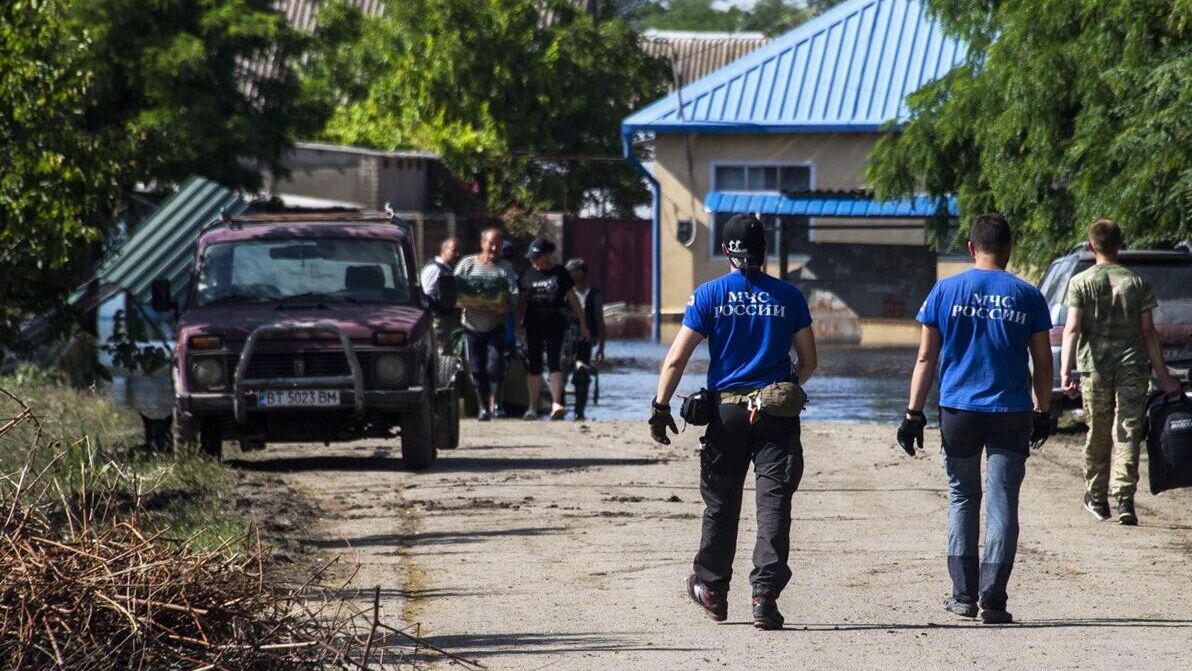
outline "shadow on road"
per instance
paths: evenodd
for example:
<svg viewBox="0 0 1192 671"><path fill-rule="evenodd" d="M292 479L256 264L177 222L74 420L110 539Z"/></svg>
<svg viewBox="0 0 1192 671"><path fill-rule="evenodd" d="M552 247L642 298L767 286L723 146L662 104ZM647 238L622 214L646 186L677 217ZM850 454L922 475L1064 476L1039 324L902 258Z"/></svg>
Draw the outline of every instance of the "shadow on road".
<svg viewBox="0 0 1192 671"><path fill-rule="evenodd" d="M813 631L817 632L885 630L887 631L945 629L987 629L991 627L1021 628L1025 629L1044 628L1192 628L1192 620L1184 620L1149 618L1072 618L1060 619L1025 620L1006 625L984 625L975 620L965 622L912 624L902 623L808 623L788 622L782 631L790 632ZM728 626L753 626L751 621L723 623Z"/></svg>
<svg viewBox="0 0 1192 671"><path fill-rule="evenodd" d="M541 655L571 652L643 651L687 651L700 650L705 648L657 646L640 639L641 633L626 633L611 632L602 634L587 633L559 634L528 633L470 634L431 636L424 638L428 643L451 651L467 658L478 658L496 655Z"/></svg>
<svg viewBox="0 0 1192 671"><path fill-rule="evenodd" d="M505 458L499 457L442 456L427 472L431 474L470 472L484 473L519 470L562 470L612 466L642 466L666 463L668 459L652 458L589 458L567 457L530 458L522 457ZM227 464L243 470L274 472L287 472L309 470L316 471L320 470L349 472L360 471L409 471L400 459L388 457L335 455L331 456L286 457L248 461L229 459Z"/></svg>
<svg viewBox="0 0 1192 671"><path fill-rule="evenodd" d="M531 527L523 528L484 530L473 530L454 532L430 532L406 534L397 533L362 536L353 538L319 539L303 540L303 544L318 548L329 549L344 549L406 544L419 546L441 544L456 544L476 542L486 538L509 537L527 537L553 534L567 530L563 527Z"/></svg>

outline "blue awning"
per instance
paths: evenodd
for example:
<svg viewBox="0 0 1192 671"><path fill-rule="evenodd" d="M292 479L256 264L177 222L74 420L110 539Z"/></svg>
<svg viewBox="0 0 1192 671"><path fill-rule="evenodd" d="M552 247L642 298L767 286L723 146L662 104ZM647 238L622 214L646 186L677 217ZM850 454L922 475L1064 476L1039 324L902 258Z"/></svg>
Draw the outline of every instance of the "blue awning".
<svg viewBox="0 0 1192 671"><path fill-rule="evenodd" d="M884 201L850 195L788 195L778 192L727 192L711 191L705 199L705 208L708 212L782 215L791 216L856 218L923 218L935 216L941 204L946 207L948 215L954 217L959 214L954 196L943 202L936 197L922 196L900 200Z"/></svg>

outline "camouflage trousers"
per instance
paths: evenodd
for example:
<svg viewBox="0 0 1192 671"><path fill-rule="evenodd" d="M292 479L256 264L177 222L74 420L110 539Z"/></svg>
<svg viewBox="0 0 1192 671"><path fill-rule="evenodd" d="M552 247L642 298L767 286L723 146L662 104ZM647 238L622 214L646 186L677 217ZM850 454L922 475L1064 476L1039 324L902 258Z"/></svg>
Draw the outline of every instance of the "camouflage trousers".
<svg viewBox="0 0 1192 671"><path fill-rule="evenodd" d="M1105 500L1110 492L1119 500L1133 497L1137 488L1140 445L1143 436L1149 377L1147 369L1131 367L1103 373L1085 373L1082 378L1081 389L1089 429L1084 449L1084 472L1087 492L1096 500Z"/></svg>

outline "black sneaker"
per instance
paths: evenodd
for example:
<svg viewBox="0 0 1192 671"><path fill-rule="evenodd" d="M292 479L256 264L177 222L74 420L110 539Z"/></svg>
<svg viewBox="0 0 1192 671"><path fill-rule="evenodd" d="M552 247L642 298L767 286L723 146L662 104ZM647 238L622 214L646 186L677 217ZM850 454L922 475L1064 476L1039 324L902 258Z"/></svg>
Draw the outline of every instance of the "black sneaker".
<svg viewBox="0 0 1192 671"><path fill-rule="evenodd" d="M957 601L955 598L950 598L945 601L944 606L946 610L961 617L970 618L975 618L978 613L978 606L974 603L965 603Z"/></svg>
<svg viewBox="0 0 1192 671"><path fill-rule="evenodd" d="M1120 524L1128 526L1137 526L1138 520L1133 501L1131 498L1124 498L1119 501L1117 508L1117 517Z"/></svg>
<svg viewBox="0 0 1192 671"><path fill-rule="evenodd" d="M997 625L1010 624L1014 622L1012 615L1008 612L1004 610L981 609L980 613L981 621L985 624Z"/></svg>
<svg viewBox="0 0 1192 671"><path fill-rule="evenodd" d="M781 630L785 621L778 609L774 598L767 596L753 596L752 602L753 627L762 630Z"/></svg>
<svg viewBox="0 0 1192 671"><path fill-rule="evenodd" d="M1090 512L1093 516L1102 521L1110 519L1110 513L1107 500L1094 500L1091 494L1085 492L1083 502L1084 508Z"/></svg>
<svg viewBox="0 0 1192 671"><path fill-rule="evenodd" d="M489 421L491 418L491 413L487 410L480 410L477 419L482 422Z"/></svg>
<svg viewBox="0 0 1192 671"><path fill-rule="evenodd" d="M700 582L695 574L691 574L686 580L686 590L688 595L694 603L702 608L706 615L715 622L724 622L727 618L727 600L725 594L713 592Z"/></svg>
<svg viewBox="0 0 1192 671"><path fill-rule="evenodd" d="M493 412L492 415L494 419L503 419L507 417L506 412L502 406L497 406Z"/></svg>

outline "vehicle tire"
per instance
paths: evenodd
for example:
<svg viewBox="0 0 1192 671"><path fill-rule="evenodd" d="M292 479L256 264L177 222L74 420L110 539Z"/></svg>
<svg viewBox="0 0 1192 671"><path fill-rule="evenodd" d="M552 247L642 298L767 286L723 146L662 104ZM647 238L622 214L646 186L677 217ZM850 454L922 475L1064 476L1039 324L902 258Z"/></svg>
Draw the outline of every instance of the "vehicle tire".
<svg viewBox="0 0 1192 671"><path fill-rule="evenodd" d="M424 393L417 407L411 409L401 416L400 422L402 458L408 468L415 471L424 470L432 465L437 458L438 444L436 433L434 394L428 391Z"/></svg>
<svg viewBox="0 0 1192 671"><path fill-rule="evenodd" d="M172 422L172 441L175 454L180 453L192 445L197 445L203 453L218 460L222 460L222 435L214 420L200 421L188 414L175 409Z"/></svg>
<svg viewBox="0 0 1192 671"><path fill-rule="evenodd" d="M449 355L441 355L436 365L436 418L438 449L448 450L457 448L459 443L459 429L460 409L457 377L460 371L459 359Z"/></svg>
<svg viewBox="0 0 1192 671"><path fill-rule="evenodd" d="M152 419L141 415L144 431L144 445L146 450L150 452L167 452L172 448L173 440L172 418L168 417L163 419Z"/></svg>
<svg viewBox="0 0 1192 671"><path fill-rule="evenodd" d="M204 454L214 457L218 461L222 461L222 433L214 420L207 420L203 425L199 433L198 443L201 450Z"/></svg>
<svg viewBox="0 0 1192 671"><path fill-rule="evenodd" d="M194 424L194 419L189 414L183 413L175 407L173 414L173 419L171 428L172 444L173 449L177 454L196 441L197 433Z"/></svg>
<svg viewBox="0 0 1192 671"><path fill-rule="evenodd" d="M439 391L436 396L436 423L437 427L436 434L438 441L438 449L443 450L457 449L459 443L459 422L460 418L458 394L454 386L444 390Z"/></svg>

